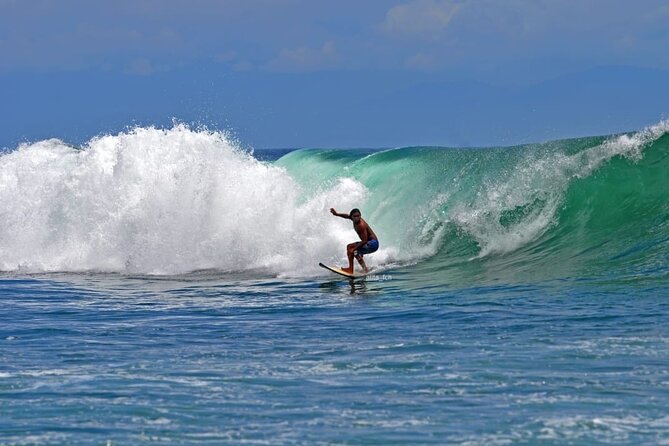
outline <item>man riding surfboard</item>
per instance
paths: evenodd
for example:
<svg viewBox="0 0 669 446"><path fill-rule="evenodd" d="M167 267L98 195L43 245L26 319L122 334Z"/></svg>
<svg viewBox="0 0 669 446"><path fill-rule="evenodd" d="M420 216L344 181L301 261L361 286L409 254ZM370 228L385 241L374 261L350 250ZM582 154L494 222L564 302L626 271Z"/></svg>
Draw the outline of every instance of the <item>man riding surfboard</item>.
<svg viewBox="0 0 669 446"><path fill-rule="evenodd" d="M379 248L379 243L375 233L367 223L362 219L360 210L356 208L352 210L347 214L337 213L333 207L329 210L333 215L347 219L352 220L354 229L361 239L359 242L354 242L347 245L347 255L349 263L348 268L340 268L345 272L349 274L353 274L353 258L355 257L363 269L366 274L368 269L363 259L363 255L375 252Z"/></svg>

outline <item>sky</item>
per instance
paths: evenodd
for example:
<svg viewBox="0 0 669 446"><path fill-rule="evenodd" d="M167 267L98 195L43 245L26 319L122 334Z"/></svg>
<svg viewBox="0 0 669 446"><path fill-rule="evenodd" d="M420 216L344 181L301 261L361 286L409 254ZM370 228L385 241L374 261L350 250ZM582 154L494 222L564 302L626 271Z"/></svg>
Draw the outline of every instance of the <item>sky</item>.
<svg viewBox="0 0 669 446"><path fill-rule="evenodd" d="M332 147L391 147L417 145L462 146L505 145L634 130L669 117L669 4L664 0L343 0L115 0L0 0L0 147L11 148L22 142L55 137L78 145L97 135L122 131L136 125L170 126L175 122L229 131L245 146L253 148Z"/></svg>

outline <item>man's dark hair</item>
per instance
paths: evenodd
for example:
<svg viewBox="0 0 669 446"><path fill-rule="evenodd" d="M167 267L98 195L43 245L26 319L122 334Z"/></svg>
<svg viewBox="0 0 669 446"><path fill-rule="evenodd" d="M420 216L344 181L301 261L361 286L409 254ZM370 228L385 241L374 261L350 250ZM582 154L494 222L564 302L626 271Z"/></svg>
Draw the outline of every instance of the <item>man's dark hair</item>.
<svg viewBox="0 0 669 446"><path fill-rule="evenodd" d="M349 214L349 217L353 217L351 216L355 213L357 213L361 215L361 213L359 209L357 208L355 208L351 210Z"/></svg>

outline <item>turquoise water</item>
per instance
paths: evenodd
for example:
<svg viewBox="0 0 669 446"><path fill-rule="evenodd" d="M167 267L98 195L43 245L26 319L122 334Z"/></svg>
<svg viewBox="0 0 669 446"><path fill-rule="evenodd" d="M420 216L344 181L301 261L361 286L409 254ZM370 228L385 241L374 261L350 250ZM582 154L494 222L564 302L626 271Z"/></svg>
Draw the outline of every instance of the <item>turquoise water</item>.
<svg viewBox="0 0 669 446"><path fill-rule="evenodd" d="M307 150L247 153L236 148L225 135L179 127L167 130L146 128L97 139L78 149L54 140L25 145L0 157L0 384L0 444L477 444L664 444L669 440L669 145L666 122L638 132L509 148L454 149L421 147L380 150ZM317 267L317 261L343 262L343 246L355 236L349 222L328 215L330 206L342 212L358 206L381 240L381 249L367 260L376 270L367 280L342 280Z"/></svg>

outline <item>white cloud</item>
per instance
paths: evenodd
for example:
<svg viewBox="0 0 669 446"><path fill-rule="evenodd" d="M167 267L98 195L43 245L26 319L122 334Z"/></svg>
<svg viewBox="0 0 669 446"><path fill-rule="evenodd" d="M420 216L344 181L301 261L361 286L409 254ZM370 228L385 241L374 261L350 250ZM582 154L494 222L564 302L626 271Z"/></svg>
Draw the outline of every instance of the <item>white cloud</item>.
<svg viewBox="0 0 669 446"><path fill-rule="evenodd" d="M124 71L127 74L139 75L146 76L151 75L154 71L153 65L149 59L143 58L139 58L131 61L128 65Z"/></svg>
<svg viewBox="0 0 669 446"><path fill-rule="evenodd" d="M223 51L225 52L220 52L215 54L213 59L217 62L222 63L228 63L236 60L237 58L237 53L234 51Z"/></svg>
<svg viewBox="0 0 669 446"><path fill-rule="evenodd" d="M244 60L234 64L232 68L233 68L234 71L250 71L254 69L254 65L248 61Z"/></svg>
<svg viewBox="0 0 669 446"><path fill-rule="evenodd" d="M316 71L331 68L338 66L340 59L339 54L333 41L326 41L321 48L298 47L296 48L285 48L281 49L276 57L267 63L266 68L272 71L299 71L303 72L310 71Z"/></svg>
<svg viewBox="0 0 669 446"><path fill-rule="evenodd" d="M405 67L412 69L422 71L430 71L438 68L439 63L436 57L430 54L419 51L419 52L405 60Z"/></svg>
<svg viewBox="0 0 669 446"><path fill-rule="evenodd" d="M434 38L438 38L449 25L453 17L460 7L460 3L455 0L413 0L413 1L395 6L386 13L385 21L382 28L391 33L397 33L408 36Z"/></svg>

